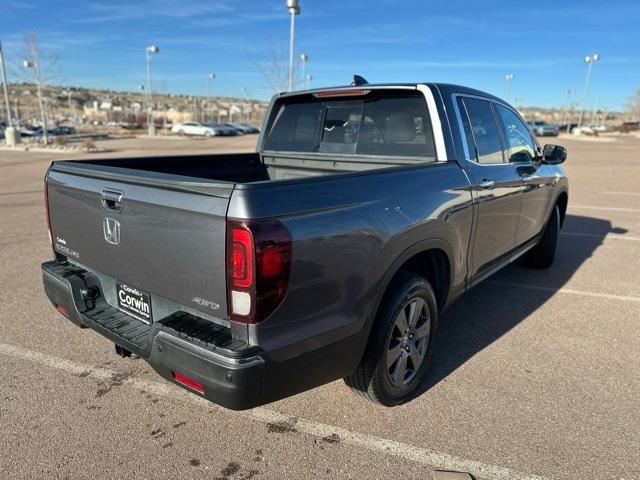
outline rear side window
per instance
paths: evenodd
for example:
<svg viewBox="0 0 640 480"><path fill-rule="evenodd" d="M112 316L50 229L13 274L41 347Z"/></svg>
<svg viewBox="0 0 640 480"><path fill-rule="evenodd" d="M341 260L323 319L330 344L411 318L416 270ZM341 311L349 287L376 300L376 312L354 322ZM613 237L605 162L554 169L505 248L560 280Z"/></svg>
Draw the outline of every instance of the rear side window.
<svg viewBox="0 0 640 480"><path fill-rule="evenodd" d="M282 105L271 124L264 149L284 151L415 157L428 157L435 158L435 148L432 128L424 96L416 92L386 93L371 92L368 96L346 99L324 100L306 97L293 103ZM303 136L298 132L301 122L304 126Z"/></svg>
<svg viewBox="0 0 640 480"><path fill-rule="evenodd" d="M471 156L476 158L477 162L481 164L495 164L504 162L502 150L502 146L495 117L488 101L466 97L462 100L468 116L468 124L464 130L469 130L475 142L469 145ZM469 134L465 132L469 138Z"/></svg>

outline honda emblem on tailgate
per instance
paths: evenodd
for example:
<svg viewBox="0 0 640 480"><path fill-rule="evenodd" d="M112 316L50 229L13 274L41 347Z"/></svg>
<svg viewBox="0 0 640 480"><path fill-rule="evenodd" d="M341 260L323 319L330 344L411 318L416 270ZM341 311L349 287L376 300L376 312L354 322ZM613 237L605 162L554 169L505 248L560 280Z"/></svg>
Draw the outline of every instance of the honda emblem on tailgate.
<svg viewBox="0 0 640 480"><path fill-rule="evenodd" d="M116 220L112 218L106 217L103 220L103 227L104 237L107 242L114 245L118 245L120 242L120 223Z"/></svg>

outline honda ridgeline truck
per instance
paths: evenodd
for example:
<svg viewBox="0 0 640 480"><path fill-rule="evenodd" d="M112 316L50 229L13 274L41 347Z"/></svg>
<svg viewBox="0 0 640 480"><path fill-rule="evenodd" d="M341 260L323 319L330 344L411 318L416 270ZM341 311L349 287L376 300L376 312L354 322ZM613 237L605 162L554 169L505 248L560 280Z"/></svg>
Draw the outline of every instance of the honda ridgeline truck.
<svg viewBox="0 0 640 480"><path fill-rule="evenodd" d="M77 326L91 328L113 342L121 355L142 357L164 378L229 409L248 409L342 378L350 388L388 407L404 402L414 394L427 370L440 313L466 290L522 255L531 267L546 268L552 264L568 201L568 183L561 166L567 150L554 144L541 147L517 111L503 100L471 88L435 83L373 85L360 81L351 86L280 94L272 99L255 153L149 157L52 162L46 175L45 190L50 235L55 259L42 264L44 289L57 310Z"/></svg>

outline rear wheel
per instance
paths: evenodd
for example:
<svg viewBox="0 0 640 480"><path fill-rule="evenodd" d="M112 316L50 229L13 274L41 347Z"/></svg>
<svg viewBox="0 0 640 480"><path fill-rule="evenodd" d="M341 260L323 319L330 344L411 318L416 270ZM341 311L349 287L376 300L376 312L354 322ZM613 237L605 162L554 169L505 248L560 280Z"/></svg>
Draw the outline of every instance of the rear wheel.
<svg viewBox="0 0 640 480"><path fill-rule="evenodd" d="M525 265L534 268L538 268L542 269L549 268L553 263L556 255L560 225L560 216L559 207L555 205L538 244L527 253L524 258Z"/></svg>
<svg viewBox="0 0 640 480"><path fill-rule="evenodd" d="M412 397L423 379L432 350L437 323L437 305L432 288L424 278L413 274L406 274L393 284L380 307L363 359L355 372L343 380L354 391L368 399L386 406L393 406L403 403Z"/></svg>

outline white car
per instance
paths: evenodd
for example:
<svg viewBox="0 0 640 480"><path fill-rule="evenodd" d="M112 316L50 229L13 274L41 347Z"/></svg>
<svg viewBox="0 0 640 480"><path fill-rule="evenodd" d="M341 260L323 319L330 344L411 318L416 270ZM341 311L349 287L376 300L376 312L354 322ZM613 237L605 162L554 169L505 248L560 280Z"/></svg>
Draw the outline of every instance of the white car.
<svg viewBox="0 0 640 480"><path fill-rule="evenodd" d="M220 129L197 122L185 122L173 125L171 129L171 133L181 135L186 135L201 136L210 137L218 135L222 133Z"/></svg>

